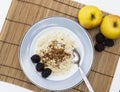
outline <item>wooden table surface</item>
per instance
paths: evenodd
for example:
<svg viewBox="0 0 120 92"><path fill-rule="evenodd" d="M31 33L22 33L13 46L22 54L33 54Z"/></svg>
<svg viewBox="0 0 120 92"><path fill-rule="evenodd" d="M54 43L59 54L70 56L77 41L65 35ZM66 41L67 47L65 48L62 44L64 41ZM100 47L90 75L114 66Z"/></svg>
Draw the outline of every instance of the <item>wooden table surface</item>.
<svg viewBox="0 0 120 92"><path fill-rule="evenodd" d="M62 16L73 20L78 22L77 15L80 8L84 6L82 4L68 0L13 0L10 8L0 35L0 81L4 81L18 85L32 90L36 92L48 92L45 90L41 89L37 87L28 80L24 74L19 64L18 55L19 48L21 40L24 34L30 27L30 26L36 22L41 20L41 19L53 16ZM95 51L95 57L93 65L91 70L88 76L88 78L95 92L108 92L110 88L110 87L113 77L120 54L120 39L116 40L115 41L115 45L112 47L106 47L106 48L103 52L99 53ZM81 83L81 84L74 88L69 90L64 91L66 92L88 92L88 90L84 82ZM95 43L95 35L99 32L99 28L94 28L96 29L88 30L92 38L94 43ZM103 12L105 16L107 13Z"/></svg>

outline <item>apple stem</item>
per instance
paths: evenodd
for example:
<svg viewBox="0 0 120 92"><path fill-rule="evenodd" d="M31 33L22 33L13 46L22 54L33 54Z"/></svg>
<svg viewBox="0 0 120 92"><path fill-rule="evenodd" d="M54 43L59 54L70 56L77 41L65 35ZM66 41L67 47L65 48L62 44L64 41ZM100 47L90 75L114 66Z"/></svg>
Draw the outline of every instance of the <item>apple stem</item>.
<svg viewBox="0 0 120 92"><path fill-rule="evenodd" d="M91 20L93 20L95 17L93 13L91 16Z"/></svg>
<svg viewBox="0 0 120 92"><path fill-rule="evenodd" d="M117 27L117 22L114 22L113 26L116 27Z"/></svg>

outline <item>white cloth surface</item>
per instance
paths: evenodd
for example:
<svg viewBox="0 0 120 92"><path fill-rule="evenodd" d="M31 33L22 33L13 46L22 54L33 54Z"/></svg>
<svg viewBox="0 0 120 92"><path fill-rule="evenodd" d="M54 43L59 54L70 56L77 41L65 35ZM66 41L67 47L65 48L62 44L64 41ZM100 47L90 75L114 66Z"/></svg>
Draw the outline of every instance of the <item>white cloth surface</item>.
<svg viewBox="0 0 120 92"><path fill-rule="evenodd" d="M81 3L82 3L86 5L94 5L98 7L100 9L104 11L115 15L119 15L120 17L120 0L73 0Z"/></svg>
<svg viewBox="0 0 120 92"><path fill-rule="evenodd" d="M19 86L8 83L0 81L0 92L34 92L32 91L27 89Z"/></svg>
<svg viewBox="0 0 120 92"><path fill-rule="evenodd" d="M1 0L0 3L0 33L2 28L2 27L4 23L5 19L7 15L7 13L11 4L12 0Z"/></svg>

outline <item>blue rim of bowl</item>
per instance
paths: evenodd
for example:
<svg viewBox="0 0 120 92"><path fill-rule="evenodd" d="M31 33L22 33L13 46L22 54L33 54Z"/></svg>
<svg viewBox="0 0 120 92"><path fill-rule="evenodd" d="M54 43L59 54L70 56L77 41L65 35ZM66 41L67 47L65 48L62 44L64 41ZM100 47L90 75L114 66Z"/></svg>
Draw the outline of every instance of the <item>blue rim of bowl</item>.
<svg viewBox="0 0 120 92"><path fill-rule="evenodd" d="M39 21L35 22L32 26L31 24L31 27L27 29L27 30L22 37L21 42L20 40L20 45L18 50L18 54L19 62L24 74L25 74L25 75L30 81L31 82L37 86L39 88L50 91L63 91L68 90L74 88L79 85L83 82L83 79L78 83L73 86L72 87L61 90L52 90L45 88L42 87L37 84L31 80L25 72L23 68L22 63L19 61L21 61L20 57L20 53L22 42L25 36L29 31L30 28L38 23L38 22L48 20L46 19L57 18L61 18L71 21L80 27L82 28L80 29L83 29L87 35L90 40L92 46L93 52L93 58L91 66L87 74L85 75L88 76L90 72L93 65L94 59L94 52L95 54L94 48L93 41L89 33L79 24L77 22L67 18L59 16L54 16L50 17L44 18Z"/></svg>

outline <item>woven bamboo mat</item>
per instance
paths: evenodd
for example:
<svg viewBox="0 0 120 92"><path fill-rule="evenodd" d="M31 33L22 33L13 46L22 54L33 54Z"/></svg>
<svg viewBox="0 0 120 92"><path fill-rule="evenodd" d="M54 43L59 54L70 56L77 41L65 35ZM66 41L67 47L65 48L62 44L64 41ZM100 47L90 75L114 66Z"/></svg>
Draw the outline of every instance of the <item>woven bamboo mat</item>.
<svg viewBox="0 0 120 92"><path fill-rule="evenodd" d="M18 53L20 42L23 36L23 35L31 25L40 20L47 17L54 16L61 16L72 19L73 20L78 21L77 18L77 14L79 9L85 5L79 4L79 3L67 0L13 0L5 22L1 33L0 36L0 80L8 82L19 85L26 88L30 89L36 92L48 92L44 90L37 87L30 82L25 76L23 72L20 67L18 57ZM95 91L96 92L108 92L111 84L116 67L117 63L120 53L120 39L119 39L115 41L115 45L114 46L110 48L106 48L102 53L95 52L95 57L91 72L90 73L88 76L88 78ZM84 82L81 83L83 84L81 84L76 87L64 92L88 92L88 90ZM95 44L95 34L97 34L99 30L99 28L94 28L96 29L89 30L89 32L93 39L93 40ZM105 15L108 13L104 13Z"/></svg>

